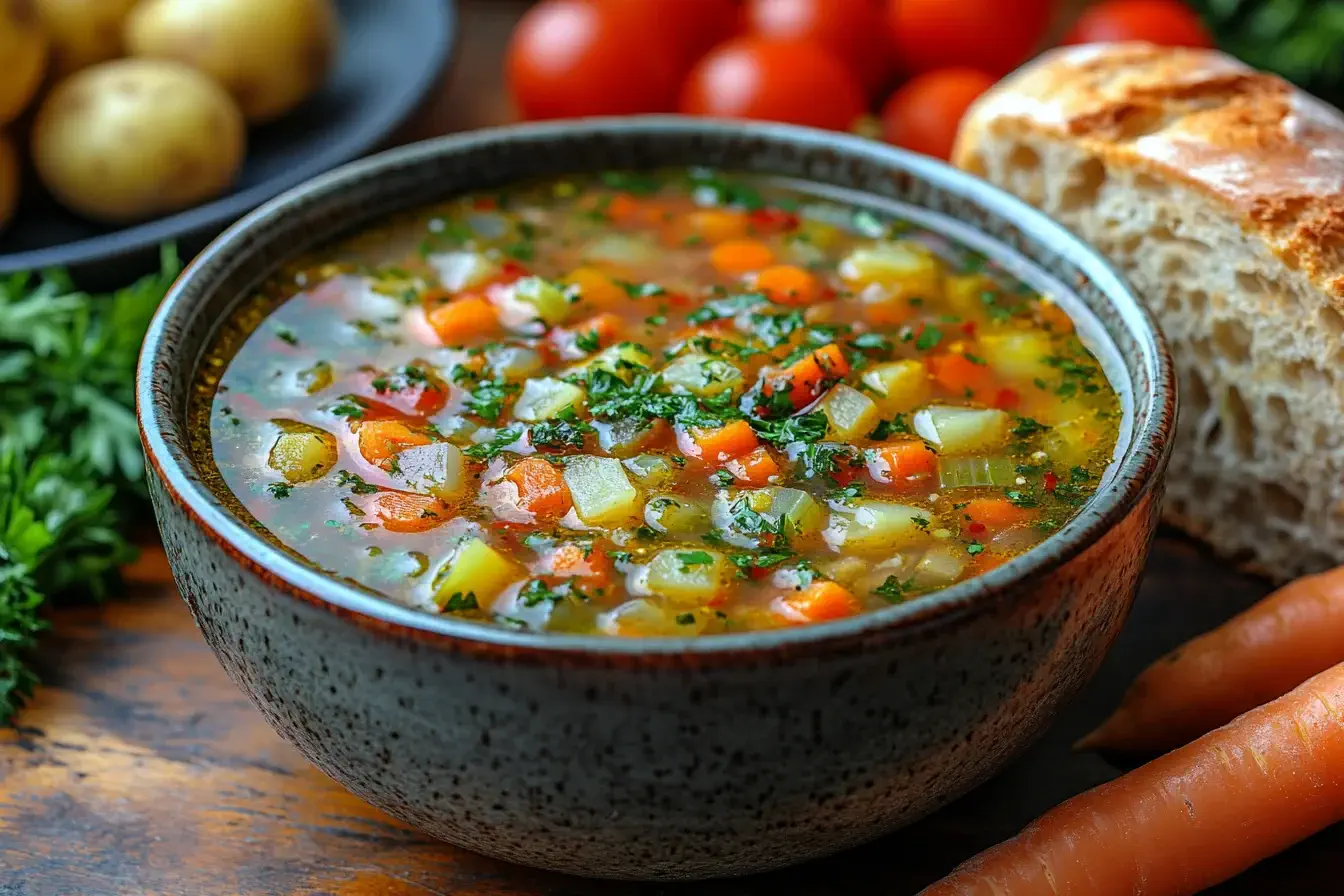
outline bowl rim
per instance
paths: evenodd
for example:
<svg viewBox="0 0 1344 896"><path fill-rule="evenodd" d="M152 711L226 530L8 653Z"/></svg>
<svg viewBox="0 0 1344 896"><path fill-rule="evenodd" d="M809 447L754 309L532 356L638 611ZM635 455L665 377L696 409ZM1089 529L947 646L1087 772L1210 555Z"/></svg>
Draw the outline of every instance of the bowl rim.
<svg viewBox="0 0 1344 896"><path fill-rule="evenodd" d="M897 633L904 636L987 610L1009 596L1030 593L1029 583L1066 565L1128 516L1161 481L1170 455L1177 401L1174 369L1165 339L1124 278L1098 251L1043 213L997 187L942 162L867 139L791 125L652 115L506 125L439 137L388 150L319 175L265 203L216 237L180 274L151 321L139 359L136 383L137 417L148 466L166 494L200 530L241 565L280 592L325 609L368 630L458 651L496 653L540 663L557 659L602 664L629 662L691 666L779 652L842 650ZM173 419L170 375L191 363L193 379L200 356L179 354L171 346L172 322L194 320L188 287L206 266L243 260L264 243L251 236L252 227L302 201L333 195L386 172L499 142L579 135L653 139L669 133L710 138L757 138L771 143L816 148L877 162L971 201L1002 218L1076 267L1118 310L1145 358L1140 367L1151 371L1144 394L1150 411L1134 424L1127 453L1117 462L1112 483L1094 495L1070 522L1033 549L988 572L912 601L837 621L801 626L708 636L634 638L521 631L429 613L371 593L306 564L267 542L220 504L210 488L191 475L195 459L169 442L164 429L185 430L186 422ZM160 363L166 352L175 364Z"/></svg>

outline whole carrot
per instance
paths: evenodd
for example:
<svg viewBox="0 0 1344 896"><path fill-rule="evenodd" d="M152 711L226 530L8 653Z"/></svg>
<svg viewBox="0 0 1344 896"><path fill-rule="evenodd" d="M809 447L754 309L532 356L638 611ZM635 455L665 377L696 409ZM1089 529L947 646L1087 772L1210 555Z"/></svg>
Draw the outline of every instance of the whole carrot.
<svg viewBox="0 0 1344 896"><path fill-rule="evenodd" d="M1174 748L1227 722L1243 712L1282 695L1311 676L1344 661L1344 572L1344 568L1296 580L1212 631L1189 642L1156 661L1137 678L1114 713L1099 728L1079 741L1079 748L1153 754Z"/></svg>
<svg viewBox="0 0 1344 896"><path fill-rule="evenodd" d="M1167 755L1066 802L1042 816L1015 837L964 863L946 878L923 891L922 896L1185 896L1223 881L1267 857L1344 818L1344 664L1313 677L1292 692Z"/></svg>

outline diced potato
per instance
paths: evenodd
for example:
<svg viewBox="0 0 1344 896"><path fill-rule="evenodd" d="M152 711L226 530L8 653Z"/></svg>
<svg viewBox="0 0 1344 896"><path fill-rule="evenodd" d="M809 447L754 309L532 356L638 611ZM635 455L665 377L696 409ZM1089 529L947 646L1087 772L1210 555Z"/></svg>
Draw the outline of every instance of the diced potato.
<svg viewBox="0 0 1344 896"><path fill-rule="evenodd" d="M330 386L334 380L334 371L329 361L319 360L311 366L299 371L296 375L296 379L300 387L304 389L309 395L314 394Z"/></svg>
<svg viewBox="0 0 1344 896"><path fill-rule="evenodd" d="M324 475L335 465L338 455L338 447L336 437L316 427L293 421L278 420L273 422L284 430L272 446L268 460L269 466L291 483L297 484L314 480Z"/></svg>
<svg viewBox="0 0 1344 896"><path fill-rule="evenodd" d="M1090 415L1070 420L1053 426L1043 439L1042 448L1056 466L1065 467L1086 466L1102 444L1102 434L1099 430L1094 417Z"/></svg>
<svg viewBox="0 0 1344 896"><path fill-rule="evenodd" d="M571 303L562 289L544 278L532 276L521 279L514 285L514 297L519 301L535 307L536 316L549 325L554 326L563 323L570 313Z"/></svg>
<svg viewBox="0 0 1344 896"><path fill-rule="evenodd" d="M633 418L627 418L614 422L596 422L592 424L597 431L599 446L609 454L618 457L627 457L647 448L659 431L660 423L653 424Z"/></svg>
<svg viewBox="0 0 1344 896"><path fill-rule="evenodd" d="M679 498L668 496L660 496L647 501L644 510L644 518L647 525L659 532L681 536L694 536L702 533L709 528L710 515L708 509L701 503L685 498Z"/></svg>
<svg viewBox="0 0 1344 896"><path fill-rule="evenodd" d="M847 587L852 591L857 590L858 584L868 577L872 571L872 561L853 556L823 559L814 564L818 570L823 575Z"/></svg>
<svg viewBox="0 0 1344 896"><path fill-rule="evenodd" d="M873 430L879 419L878 407L872 399L843 382L833 387L821 402L819 408L826 416L829 422L828 437L850 442L863 437Z"/></svg>
<svg viewBox="0 0 1344 896"><path fill-rule="evenodd" d="M578 456L568 458L563 476L572 498L575 510L580 520L587 525L613 527L624 524L639 516L641 509L638 490L632 485L620 461L614 458Z"/></svg>
<svg viewBox="0 0 1344 896"><path fill-rule="evenodd" d="M729 564L721 553L697 547L663 549L655 556L648 569L648 586L656 594L673 603L683 606L704 605L713 599L722 588Z"/></svg>
<svg viewBox="0 0 1344 896"><path fill-rule="evenodd" d="M684 355L671 362L662 372L663 381L675 389L680 389L701 397L715 396L729 391L737 393L745 386L744 376L740 369L726 360L696 353Z"/></svg>
<svg viewBox="0 0 1344 896"><path fill-rule="evenodd" d="M526 346L505 344L488 349L485 355L495 376L511 381L523 380L539 372L544 367L544 362L540 354L536 349Z"/></svg>
<svg viewBox="0 0 1344 896"><path fill-rule="evenodd" d="M928 531L932 520L931 512L915 507L874 500L861 499L845 504L837 502L833 505L829 521L822 535L827 544L835 551L847 553L882 554L927 542L931 537Z"/></svg>
<svg viewBox="0 0 1344 896"><path fill-rule="evenodd" d="M842 260L838 271L846 281L856 285L879 284L886 288L892 298L921 298L932 303L940 298L943 278L943 263L926 247L914 241L895 241L857 248Z"/></svg>
<svg viewBox="0 0 1344 896"><path fill-rule="evenodd" d="M406 490L435 496L443 500L450 500L459 496L465 491L467 483L463 453L457 446L447 442L439 442L405 450L396 455L396 472L392 474L398 485Z"/></svg>
<svg viewBox="0 0 1344 896"><path fill-rule="evenodd" d="M980 338L978 353L997 374L1019 384L1028 385L1039 379L1049 382L1057 378L1059 372L1045 360L1054 354L1053 342L1048 335L1038 330L1014 330L985 332Z"/></svg>
<svg viewBox="0 0 1344 896"><path fill-rule="evenodd" d="M677 622L678 617L686 618L658 601L646 598L639 598L622 604L603 616L599 625L606 634L634 637L646 637L688 635L697 634L699 629L695 620L685 624Z"/></svg>
<svg viewBox="0 0 1344 896"><path fill-rule="evenodd" d="M562 411L571 407L576 411L582 410L586 396L585 391L577 386L555 378L540 377L527 380L516 402L513 413L516 419L526 422L536 422L553 419Z"/></svg>
<svg viewBox="0 0 1344 896"><path fill-rule="evenodd" d="M735 536L734 541L744 544L754 544L758 533L750 531L751 527L741 525L739 519L746 512L759 515L771 530L783 527L785 535L792 538L806 538L820 531L825 522L825 511L810 494L799 489L780 487L767 487L759 489L732 492L720 489L716 496L710 513L715 527Z"/></svg>
<svg viewBox="0 0 1344 896"><path fill-rule="evenodd" d="M436 574L434 589L436 602L442 610L454 595L473 595L481 608L487 608L493 600L510 585L516 582L526 574L524 569L478 538L471 538L464 541L453 555Z"/></svg>
<svg viewBox="0 0 1344 896"><path fill-rule="evenodd" d="M945 454L960 454L982 452L1001 446L1009 434L1011 419L1005 411L991 409L980 409L945 406L934 406L918 412L913 419L914 430Z"/></svg>
<svg viewBox="0 0 1344 896"><path fill-rule="evenodd" d="M945 285L945 298L955 314L965 319L974 320L983 320L990 305L984 301L985 294L992 291L994 283L981 274L965 274L946 277Z"/></svg>
<svg viewBox="0 0 1344 896"><path fill-rule="evenodd" d="M931 393L927 368L920 360L902 360L893 362L878 364L864 372L861 380L875 393L879 410L883 413L908 413L927 403Z"/></svg>
<svg viewBox="0 0 1344 896"><path fill-rule="evenodd" d="M623 465L639 485L645 488L655 488L663 485L675 479L675 471L671 462L663 456L650 454L641 454L623 461Z"/></svg>

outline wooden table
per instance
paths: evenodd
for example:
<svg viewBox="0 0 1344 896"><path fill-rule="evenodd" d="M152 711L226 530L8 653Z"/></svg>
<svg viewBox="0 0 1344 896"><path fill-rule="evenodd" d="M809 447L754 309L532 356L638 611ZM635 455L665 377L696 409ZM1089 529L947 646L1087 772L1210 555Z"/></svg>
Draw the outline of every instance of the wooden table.
<svg viewBox="0 0 1344 896"><path fill-rule="evenodd" d="M42 651L43 687L14 730L0 732L0 896L130 896L268 896L272 894L515 896L752 896L913 893L972 853L1011 834L1049 806L1118 772L1096 756L1071 754L1068 744L1107 713L1138 669L1168 648L1245 606L1268 590L1261 582L1237 575L1177 536L1160 537L1141 596L1120 643L1085 696L1062 715L1043 741L994 781L926 821L883 841L825 861L758 878L696 885L634 886L561 877L509 866L427 840L356 799L318 772L272 732L217 665L165 575L160 553L149 553L127 598L104 605L60 611ZM481 0L465 3L465 31L455 74L445 94L408 132L409 137L496 122L506 117L497 59L518 4ZM1344 849L1344 828L1327 832L1216 890L1221 894L1338 893L1337 857Z"/></svg>

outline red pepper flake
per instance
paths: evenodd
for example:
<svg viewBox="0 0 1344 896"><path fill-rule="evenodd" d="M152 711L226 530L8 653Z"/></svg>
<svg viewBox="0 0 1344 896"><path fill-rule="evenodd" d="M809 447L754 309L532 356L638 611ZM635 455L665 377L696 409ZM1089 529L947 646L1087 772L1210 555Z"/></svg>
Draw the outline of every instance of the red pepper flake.
<svg viewBox="0 0 1344 896"><path fill-rule="evenodd" d="M762 234L769 234L791 231L799 227L799 219L797 215L777 208L762 208L749 213L749 223L754 230Z"/></svg>
<svg viewBox="0 0 1344 896"><path fill-rule="evenodd" d="M994 402L994 407L1001 410L1011 410L1016 408L1019 404L1021 399L1019 393L1013 389L1005 388L999 391L996 396Z"/></svg>
<svg viewBox="0 0 1344 896"><path fill-rule="evenodd" d="M977 330L977 323L974 321L967 321L961 325L961 329L964 334L969 337L974 337Z"/></svg>
<svg viewBox="0 0 1344 896"><path fill-rule="evenodd" d="M1058 484L1058 477L1053 471L1049 471L1044 474L1043 481L1045 490L1052 493L1055 491Z"/></svg>
<svg viewBox="0 0 1344 896"><path fill-rule="evenodd" d="M975 522L971 522L968 528L968 532L974 535L983 534L986 530L986 526L982 523L977 521Z"/></svg>

